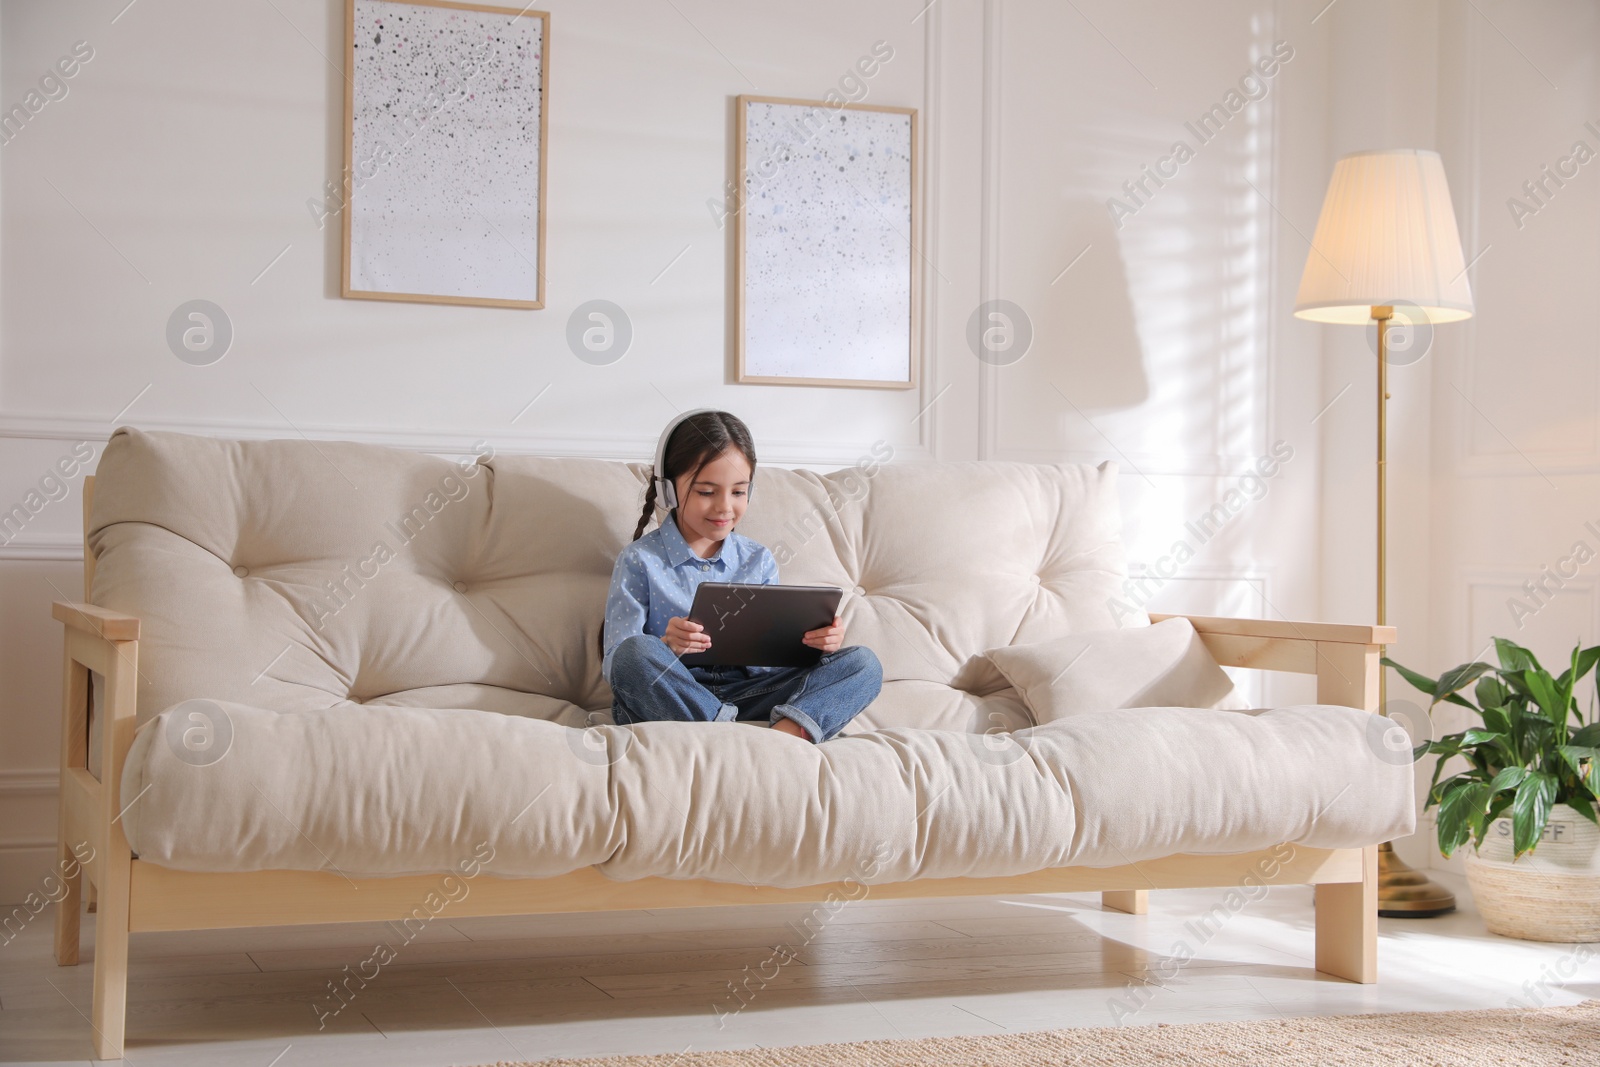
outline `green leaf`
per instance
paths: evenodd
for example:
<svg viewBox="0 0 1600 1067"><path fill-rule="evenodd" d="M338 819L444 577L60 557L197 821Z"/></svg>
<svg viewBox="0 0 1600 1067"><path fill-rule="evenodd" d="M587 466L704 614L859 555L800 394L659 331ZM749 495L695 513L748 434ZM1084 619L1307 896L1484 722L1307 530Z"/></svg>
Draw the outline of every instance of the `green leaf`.
<svg viewBox="0 0 1600 1067"><path fill-rule="evenodd" d="M1394 669L1410 684L1415 688L1430 696L1434 696L1436 684L1434 680L1409 669L1386 657L1382 657L1379 663Z"/></svg>
<svg viewBox="0 0 1600 1067"><path fill-rule="evenodd" d="M1522 671L1522 678L1549 722L1564 729L1567 718L1567 706L1570 700L1562 701L1554 681L1546 671L1535 667Z"/></svg>
<svg viewBox="0 0 1600 1067"><path fill-rule="evenodd" d="M1563 760L1582 784L1593 794L1600 794L1600 750L1589 746L1565 745L1559 747L1558 751Z"/></svg>
<svg viewBox="0 0 1600 1067"><path fill-rule="evenodd" d="M1474 848L1480 848L1494 822L1499 819L1512 804L1514 800L1514 794L1510 792L1496 795L1489 805L1482 824L1482 830L1474 839Z"/></svg>
<svg viewBox="0 0 1600 1067"><path fill-rule="evenodd" d="M1457 755L1463 756L1484 772L1485 780L1493 776L1488 767L1490 760L1499 767L1522 762L1516 756L1513 739L1510 734L1476 727L1431 743L1429 750L1445 759Z"/></svg>
<svg viewBox="0 0 1600 1067"><path fill-rule="evenodd" d="M1487 784L1487 779L1474 772L1463 772L1436 783L1430 790L1430 796L1433 804L1442 803L1443 799L1453 791L1473 783Z"/></svg>
<svg viewBox="0 0 1600 1067"><path fill-rule="evenodd" d="M1558 680L1558 684L1566 685L1570 682L1572 689L1600 660L1600 646L1594 646L1587 649L1575 649L1573 655L1573 663L1570 669L1562 674Z"/></svg>
<svg viewBox="0 0 1600 1067"><path fill-rule="evenodd" d="M1513 713L1513 738L1518 751L1528 756L1522 763L1530 764L1542 761L1548 755L1553 755L1550 750L1553 745L1559 743L1560 739L1554 726L1546 719L1535 713L1519 709Z"/></svg>
<svg viewBox="0 0 1600 1067"><path fill-rule="evenodd" d="M1594 823L1600 826L1600 817L1598 817L1594 808L1587 799L1580 797L1570 797L1564 802Z"/></svg>
<svg viewBox="0 0 1600 1067"><path fill-rule="evenodd" d="M1461 748L1458 736L1424 743L1416 747L1421 755L1432 754L1440 757L1440 763L1452 756L1459 754Z"/></svg>
<svg viewBox="0 0 1600 1067"><path fill-rule="evenodd" d="M1505 735L1495 731L1476 728L1466 730L1461 736L1463 747L1483 745L1505 740Z"/></svg>
<svg viewBox="0 0 1600 1067"><path fill-rule="evenodd" d="M1516 735L1512 727L1511 717L1504 706L1485 706L1482 710L1482 717L1487 729L1506 736L1511 762L1520 763L1524 762L1517 741Z"/></svg>
<svg viewBox="0 0 1600 1067"><path fill-rule="evenodd" d="M1557 700L1562 711L1559 725L1564 729L1570 708L1572 704L1572 693L1576 681L1581 651L1579 647L1575 647L1571 655L1571 665L1556 681Z"/></svg>
<svg viewBox="0 0 1600 1067"><path fill-rule="evenodd" d="M1424 811L1439 802L1440 797L1439 788L1439 779L1446 762L1445 758L1441 758L1435 761L1428 792L1425 800Z"/></svg>
<svg viewBox="0 0 1600 1067"><path fill-rule="evenodd" d="M1520 671L1502 671L1499 676L1506 685L1511 694L1510 700L1521 700L1525 702L1532 699L1531 693L1523 679Z"/></svg>
<svg viewBox="0 0 1600 1067"><path fill-rule="evenodd" d="M1533 771L1518 787L1513 805L1513 833L1514 859L1534 849L1542 837L1557 791L1557 781L1553 776L1542 771Z"/></svg>
<svg viewBox="0 0 1600 1067"><path fill-rule="evenodd" d="M1488 783L1456 779L1453 787L1441 800L1437 824L1437 835L1440 852L1447 857L1471 836L1474 823L1482 819L1490 793Z"/></svg>
<svg viewBox="0 0 1600 1067"><path fill-rule="evenodd" d="M1496 637L1494 641L1503 672L1520 672L1531 668L1542 669L1532 652L1508 640Z"/></svg>
<svg viewBox="0 0 1600 1067"><path fill-rule="evenodd" d="M1487 827L1487 807L1495 795L1490 784L1485 784L1475 804L1465 811L1465 818L1473 840L1480 840L1484 837Z"/></svg>
<svg viewBox="0 0 1600 1067"><path fill-rule="evenodd" d="M1479 662L1471 662L1457 667L1445 672L1438 680L1435 685L1434 695L1436 699L1445 699L1448 695L1453 694L1494 669L1490 664Z"/></svg>
<svg viewBox="0 0 1600 1067"><path fill-rule="evenodd" d="M1490 789L1492 793L1497 794L1504 790L1511 789L1519 785L1527 777L1529 772L1525 768L1518 766L1509 766L1500 771L1490 783Z"/></svg>
<svg viewBox="0 0 1600 1067"><path fill-rule="evenodd" d="M1479 679L1476 687L1475 694L1478 704L1487 713L1490 708L1498 708L1505 704L1509 697L1509 693L1505 685L1496 677L1492 675L1487 675Z"/></svg>
<svg viewBox="0 0 1600 1067"><path fill-rule="evenodd" d="M1571 744L1581 746L1600 747L1600 722L1588 724L1578 729L1569 740Z"/></svg>
<svg viewBox="0 0 1600 1067"><path fill-rule="evenodd" d="M1507 705L1487 705L1482 708L1482 717L1485 727L1497 733L1507 734L1511 733L1511 717Z"/></svg>

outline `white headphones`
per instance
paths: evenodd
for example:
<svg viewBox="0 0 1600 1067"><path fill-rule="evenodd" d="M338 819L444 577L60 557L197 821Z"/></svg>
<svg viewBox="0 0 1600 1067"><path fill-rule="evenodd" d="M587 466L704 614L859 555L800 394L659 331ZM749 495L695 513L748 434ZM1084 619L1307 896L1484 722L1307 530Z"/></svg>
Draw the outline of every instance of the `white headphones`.
<svg viewBox="0 0 1600 1067"><path fill-rule="evenodd" d="M679 505L675 487L670 479L664 476L664 455L672 434L682 422L694 415L722 410L715 408L701 408L682 412L669 423L661 434L655 454L652 476L658 485L658 495L664 507L670 511ZM753 494L753 481L747 490L747 494Z"/></svg>

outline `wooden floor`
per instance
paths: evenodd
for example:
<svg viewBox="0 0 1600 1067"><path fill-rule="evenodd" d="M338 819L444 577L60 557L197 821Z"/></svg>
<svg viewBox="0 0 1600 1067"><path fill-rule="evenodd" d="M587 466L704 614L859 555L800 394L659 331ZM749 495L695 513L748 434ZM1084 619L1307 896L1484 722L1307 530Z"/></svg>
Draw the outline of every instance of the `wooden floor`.
<svg viewBox="0 0 1600 1067"><path fill-rule="evenodd" d="M1198 918L1225 900L1225 889L1154 892L1147 917L1101 911L1096 895L847 903L835 914L787 905L532 918L451 920L448 909L413 934L375 924L133 936L127 1063L284 1066L320 1064L465 1065L547 1057L735 1048L1069 1027L1392 1011L1504 1007L1513 996L1548 1006L1600 997L1600 956L1576 966L1572 946L1540 945L1488 936L1458 880L1443 878L1464 900L1459 913L1436 920L1380 922L1380 983L1361 987L1313 971L1310 889L1280 888L1207 927ZM50 958L51 925L48 911L0 949L0 1062L88 1063L93 918L86 917L83 966L58 969ZM1178 971L1168 962L1180 941L1197 957ZM347 993L335 1000L328 986L348 978Z"/></svg>

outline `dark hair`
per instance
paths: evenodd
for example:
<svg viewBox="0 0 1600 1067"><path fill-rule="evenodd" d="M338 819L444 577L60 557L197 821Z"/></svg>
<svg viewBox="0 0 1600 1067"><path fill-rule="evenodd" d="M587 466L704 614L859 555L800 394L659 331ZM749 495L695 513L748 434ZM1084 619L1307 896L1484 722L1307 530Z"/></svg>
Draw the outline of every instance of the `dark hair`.
<svg viewBox="0 0 1600 1067"><path fill-rule="evenodd" d="M738 449L749 463L753 477L757 462L756 454L748 428L738 417L722 410L692 415L677 426L669 437L663 457L663 475L673 481L685 472L696 474L730 447ZM658 489L653 470L641 516L632 539L637 540L643 533L655 511Z"/></svg>

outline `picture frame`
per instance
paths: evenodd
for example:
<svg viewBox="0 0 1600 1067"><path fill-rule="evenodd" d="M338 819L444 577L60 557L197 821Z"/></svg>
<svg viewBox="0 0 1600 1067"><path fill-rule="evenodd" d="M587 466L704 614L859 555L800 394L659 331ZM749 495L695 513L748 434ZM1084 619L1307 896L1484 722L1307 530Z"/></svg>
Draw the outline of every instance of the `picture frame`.
<svg viewBox="0 0 1600 1067"><path fill-rule="evenodd" d="M918 246L922 210L918 115L914 108L744 95L737 97L736 178L736 381L740 383L915 389L921 356L922 256Z"/></svg>
<svg viewBox="0 0 1600 1067"><path fill-rule="evenodd" d="M346 0L345 158L343 175L341 295L346 298L535 309L545 306L550 12L452 0Z"/></svg>

